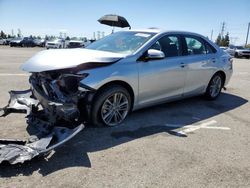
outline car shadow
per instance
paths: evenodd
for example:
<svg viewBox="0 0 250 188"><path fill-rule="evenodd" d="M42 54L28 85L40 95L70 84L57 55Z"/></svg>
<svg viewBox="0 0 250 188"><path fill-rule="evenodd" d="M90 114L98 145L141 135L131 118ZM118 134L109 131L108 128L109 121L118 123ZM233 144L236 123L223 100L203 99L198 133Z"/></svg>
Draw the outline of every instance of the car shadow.
<svg viewBox="0 0 250 188"><path fill-rule="evenodd" d="M25 176L31 175L34 171L38 171L41 175L45 176L59 170L71 167L80 166L88 168L91 168L91 162L88 156L88 152L94 152L103 150L141 138L153 135L160 133L166 136L176 136L177 139L185 139L185 135L180 135L174 130L177 128L168 127L167 124L185 125L197 123L213 117L222 113L226 113L243 105L249 101L233 94L224 93L215 101L207 101L200 97L196 97L175 102L163 104L133 112L121 126L115 127L106 127L102 128L86 127L84 130L71 140L56 150L52 155L47 158L41 157L22 164L11 165L7 163L0 164L0 177L8 177L17 176L21 174Z"/></svg>

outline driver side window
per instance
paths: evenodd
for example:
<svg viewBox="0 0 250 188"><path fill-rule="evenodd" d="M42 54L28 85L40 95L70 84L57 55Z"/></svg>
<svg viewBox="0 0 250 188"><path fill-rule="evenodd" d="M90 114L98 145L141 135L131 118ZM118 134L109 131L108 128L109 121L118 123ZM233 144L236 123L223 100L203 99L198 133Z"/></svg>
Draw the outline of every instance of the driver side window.
<svg viewBox="0 0 250 188"><path fill-rule="evenodd" d="M163 37L154 43L149 49L153 49L162 51L165 55L165 57L172 57L179 56L180 53L178 52L180 51L179 46L179 40L177 36L170 36L168 35Z"/></svg>

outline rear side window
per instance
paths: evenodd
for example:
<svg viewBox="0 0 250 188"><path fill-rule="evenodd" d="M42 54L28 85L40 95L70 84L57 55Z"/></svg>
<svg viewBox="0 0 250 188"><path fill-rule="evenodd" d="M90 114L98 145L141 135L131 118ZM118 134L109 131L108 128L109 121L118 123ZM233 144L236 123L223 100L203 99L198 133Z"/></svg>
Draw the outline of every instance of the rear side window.
<svg viewBox="0 0 250 188"><path fill-rule="evenodd" d="M197 38L192 37L188 36L189 37L185 37L185 40L187 48L187 55L194 55L207 54L206 48L203 42Z"/></svg>
<svg viewBox="0 0 250 188"><path fill-rule="evenodd" d="M209 54L216 53L217 51L212 45L205 41L204 41L206 49L206 53Z"/></svg>
<svg viewBox="0 0 250 188"><path fill-rule="evenodd" d="M165 55L165 57L173 57L178 56L180 55L179 51L180 52L179 38L177 36L173 36L169 35L163 37L154 43L150 48L150 49L154 49L162 51Z"/></svg>

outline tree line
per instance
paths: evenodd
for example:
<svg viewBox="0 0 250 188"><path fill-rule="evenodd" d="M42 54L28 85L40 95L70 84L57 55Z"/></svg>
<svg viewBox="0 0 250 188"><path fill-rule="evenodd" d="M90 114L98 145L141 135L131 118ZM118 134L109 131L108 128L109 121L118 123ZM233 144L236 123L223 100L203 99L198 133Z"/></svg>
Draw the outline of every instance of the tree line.
<svg viewBox="0 0 250 188"><path fill-rule="evenodd" d="M14 35L7 34L3 31L1 29L0 34L0 38L7 39L8 38L12 38L21 37L20 34ZM41 39L41 37L39 36L31 35L28 37L35 39Z"/></svg>
<svg viewBox="0 0 250 188"><path fill-rule="evenodd" d="M229 35L228 31L227 34L224 36L220 34L218 36L215 42L217 45L222 46L228 47L230 43Z"/></svg>
<svg viewBox="0 0 250 188"><path fill-rule="evenodd" d="M8 38L12 38L21 37L20 34L14 35L12 35L4 33L5 32L1 30L0 34L0 38L6 39ZM52 35L46 35L45 38L45 40L51 40L57 38L56 36ZM36 39L42 39L42 37L40 36L30 35L29 38ZM65 40L70 40L70 38L68 35Z"/></svg>

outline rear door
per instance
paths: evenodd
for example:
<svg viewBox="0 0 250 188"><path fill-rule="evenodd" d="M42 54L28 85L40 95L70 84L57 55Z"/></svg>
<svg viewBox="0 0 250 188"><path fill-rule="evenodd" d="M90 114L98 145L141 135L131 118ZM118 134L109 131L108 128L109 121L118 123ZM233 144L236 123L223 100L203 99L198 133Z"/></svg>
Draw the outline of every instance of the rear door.
<svg viewBox="0 0 250 188"><path fill-rule="evenodd" d="M210 45L203 39L199 37L191 35L185 35L182 39L183 45L183 49L185 57L183 60L185 65L186 65L187 75L185 83L184 94L185 95L190 95L197 94L201 93L206 89L208 80L210 79L212 74L214 70L214 66L218 60L216 59L216 55L212 52L211 45Z"/></svg>

